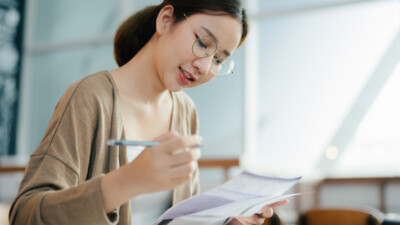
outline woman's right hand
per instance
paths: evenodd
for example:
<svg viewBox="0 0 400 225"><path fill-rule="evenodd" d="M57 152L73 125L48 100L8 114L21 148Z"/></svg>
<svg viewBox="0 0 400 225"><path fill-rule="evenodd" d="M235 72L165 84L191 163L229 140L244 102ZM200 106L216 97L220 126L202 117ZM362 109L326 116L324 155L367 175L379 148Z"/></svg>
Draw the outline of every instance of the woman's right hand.
<svg viewBox="0 0 400 225"><path fill-rule="evenodd" d="M101 181L101 187L105 211L110 212L133 197L141 194L154 192L171 189L190 179L196 166L196 162L200 157L200 152L199 148L193 147L201 144L202 138L198 136L182 136L174 132L168 132L155 139L161 143L152 147L148 147L131 162L117 169L112 171L104 176ZM185 151L187 149L191 150Z"/></svg>
<svg viewBox="0 0 400 225"><path fill-rule="evenodd" d="M196 166L201 154L199 148L194 147L200 145L202 141L202 138L198 136L181 136L174 132L168 132L155 139L161 143L159 145L147 148L132 161L129 165L131 176L127 179L132 179L136 184L140 184L139 194L167 190L171 189L180 184L190 179ZM188 152L184 150L188 148Z"/></svg>

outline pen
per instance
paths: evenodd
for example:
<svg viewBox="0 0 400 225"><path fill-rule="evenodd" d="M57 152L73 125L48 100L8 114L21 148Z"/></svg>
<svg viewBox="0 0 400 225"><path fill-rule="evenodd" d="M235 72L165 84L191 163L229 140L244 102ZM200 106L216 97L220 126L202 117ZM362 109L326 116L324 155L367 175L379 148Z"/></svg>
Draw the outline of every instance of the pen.
<svg viewBox="0 0 400 225"><path fill-rule="evenodd" d="M142 146L147 147L154 146L160 143L157 141L135 141L131 140L117 139L110 139L112 140L107 140L106 144L110 146L122 145L123 146Z"/></svg>
<svg viewBox="0 0 400 225"><path fill-rule="evenodd" d="M123 139L109 139L111 140L107 140L106 143L109 146L118 146L116 145L125 146L138 146L149 147L154 146L159 144L161 142L155 141L138 141ZM188 147L188 148L192 148L203 147L202 143L201 145L197 145Z"/></svg>

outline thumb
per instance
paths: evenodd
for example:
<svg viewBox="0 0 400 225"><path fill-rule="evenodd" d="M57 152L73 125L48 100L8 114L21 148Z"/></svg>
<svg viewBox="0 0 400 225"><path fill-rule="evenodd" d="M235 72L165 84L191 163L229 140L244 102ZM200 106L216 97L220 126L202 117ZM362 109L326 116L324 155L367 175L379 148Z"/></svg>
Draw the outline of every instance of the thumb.
<svg viewBox="0 0 400 225"><path fill-rule="evenodd" d="M158 145L153 147L159 149L158 151L166 152L167 153L172 154L176 154L182 151L184 151L188 148L199 146L202 142L202 138L198 136L175 136L163 142Z"/></svg>

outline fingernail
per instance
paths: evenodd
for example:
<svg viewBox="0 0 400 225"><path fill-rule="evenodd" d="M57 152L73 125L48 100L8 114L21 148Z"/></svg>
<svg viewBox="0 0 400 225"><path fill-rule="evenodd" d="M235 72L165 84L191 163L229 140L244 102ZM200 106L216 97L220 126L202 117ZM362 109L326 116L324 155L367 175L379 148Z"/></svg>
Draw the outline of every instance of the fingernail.
<svg viewBox="0 0 400 225"><path fill-rule="evenodd" d="M196 141L200 143L202 143L203 139L201 136L196 136Z"/></svg>
<svg viewBox="0 0 400 225"><path fill-rule="evenodd" d="M200 159L201 157L201 151L197 151L197 159Z"/></svg>

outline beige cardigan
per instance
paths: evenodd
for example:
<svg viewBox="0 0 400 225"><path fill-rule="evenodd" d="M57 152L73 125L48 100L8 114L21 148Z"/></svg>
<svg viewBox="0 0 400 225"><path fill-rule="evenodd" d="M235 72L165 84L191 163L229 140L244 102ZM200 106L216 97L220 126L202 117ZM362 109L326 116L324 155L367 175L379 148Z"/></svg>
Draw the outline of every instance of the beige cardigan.
<svg viewBox="0 0 400 225"><path fill-rule="evenodd" d="M127 163L126 148L117 146L109 147L105 144L107 139L123 139L124 135L120 105L115 84L110 73L105 70L86 77L70 86L58 103L45 133L44 137L36 151L32 154L23 179L20 186L19 192L12 205L9 216L11 225L55 224L60 225L104 225L113 224L130 225L130 201L120 207L108 215L104 212L100 183L101 177L106 173ZM173 99L173 107L171 129L183 135L197 134L198 126L196 108L191 99L183 92L172 93ZM173 189L173 204L199 193L198 174L198 169L196 169L193 179Z"/></svg>

